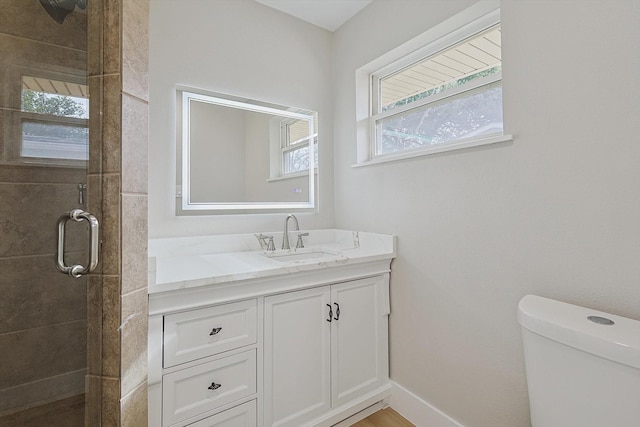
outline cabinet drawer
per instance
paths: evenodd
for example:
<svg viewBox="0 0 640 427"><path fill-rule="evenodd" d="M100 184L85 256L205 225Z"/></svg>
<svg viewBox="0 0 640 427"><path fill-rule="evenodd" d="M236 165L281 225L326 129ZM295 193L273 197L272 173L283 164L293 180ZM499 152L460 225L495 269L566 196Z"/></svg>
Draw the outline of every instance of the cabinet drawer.
<svg viewBox="0 0 640 427"><path fill-rule="evenodd" d="M256 349L241 353L179 371L168 374L163 377L163 425L168 426L256 393Z"/></svg>
<svg viewBox="0 0 640 427"><path fill-rule="evenodd" d="M257 419L256 400L251 401L202 420L188 426L189 427L256 427L257 423Z"/></svg>
<svg viewBox="0 0 640 427"><path fill-rule="evenodd" d="M257 334L257 300L250 300L164 316L164 360L163 364L165 368L255 343Z"/></svg>

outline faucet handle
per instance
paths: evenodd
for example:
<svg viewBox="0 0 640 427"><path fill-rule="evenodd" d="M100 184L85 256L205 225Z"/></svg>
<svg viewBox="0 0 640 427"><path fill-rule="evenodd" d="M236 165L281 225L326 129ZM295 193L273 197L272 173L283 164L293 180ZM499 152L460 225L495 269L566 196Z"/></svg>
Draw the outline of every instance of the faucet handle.
<svg viewBox="0 0 640 427"><path fill-rule="evenodd" d="M256 236L260 244L262 250L273 251L275 250L275 246L273 240L273 236L265 235L261 233L257 236Z"/></svg>
<svg viewBox="0 0 640 427"><path fill-rule="evenodd" d="M266 250L269 251L275 251L276 247L275 249L274 239L273 236L264 236L269 239L268 240Z"/></svg>
<svg viewBox="0 0 640 427"><path fill-rule="evenodd" d="M300 248L304 248L304 244L303 237L305 237L309 236L309 235L308 231L307 233L300 233L298 234L298 238L296 246L296 249Z"/></svg>

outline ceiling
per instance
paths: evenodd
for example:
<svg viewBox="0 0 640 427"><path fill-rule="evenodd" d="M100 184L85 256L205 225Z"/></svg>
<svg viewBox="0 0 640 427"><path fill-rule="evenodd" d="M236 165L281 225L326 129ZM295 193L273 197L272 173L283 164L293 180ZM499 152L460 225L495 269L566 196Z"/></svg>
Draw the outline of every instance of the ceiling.
<svg viewBox="0 0 640 427"><path fill-rule="evenodd" d="M255 0L265 5L283 12L333 32L357 13L373 1L371 0Z"/></svg>

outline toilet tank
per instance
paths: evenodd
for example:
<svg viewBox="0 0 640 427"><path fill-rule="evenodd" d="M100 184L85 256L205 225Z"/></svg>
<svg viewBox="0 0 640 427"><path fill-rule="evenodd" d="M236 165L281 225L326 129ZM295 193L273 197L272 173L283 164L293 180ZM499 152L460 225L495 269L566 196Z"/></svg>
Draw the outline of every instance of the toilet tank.
<svg viewBox="0 0 640 427"><path fill-rule="evenodd" d="M528 294L519 303L518 320L521 324L532 422L532 427L640 427L640 322L634 320Z"/></svg>

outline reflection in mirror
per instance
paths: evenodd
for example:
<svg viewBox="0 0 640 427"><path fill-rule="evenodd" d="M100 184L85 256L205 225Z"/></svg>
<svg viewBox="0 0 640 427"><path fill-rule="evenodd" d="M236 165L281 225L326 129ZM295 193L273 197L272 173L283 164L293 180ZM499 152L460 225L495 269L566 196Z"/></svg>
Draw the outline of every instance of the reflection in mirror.
<svg viewBox="0 0 640 427"><path fill-rule="evenodd" d="M317 166L317 113L309 111L223 96L213 96L183 90L179 92L182 120L181 126L182 158L179 167L178 185L182 187L182 203L178 205L178 214L201 214L251 211L274 212L285 210L311 209L315 206L314 170Z"/></svg>

